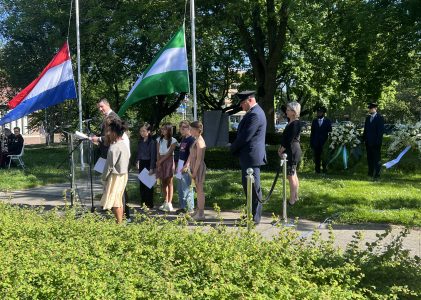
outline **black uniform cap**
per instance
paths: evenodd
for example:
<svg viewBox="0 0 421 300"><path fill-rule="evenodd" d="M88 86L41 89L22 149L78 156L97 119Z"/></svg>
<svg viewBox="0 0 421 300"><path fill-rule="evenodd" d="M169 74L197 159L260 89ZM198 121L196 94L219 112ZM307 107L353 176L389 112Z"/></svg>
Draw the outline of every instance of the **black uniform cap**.
<svg viewBox="0 0 421 300"><path fill-rule="evenodd" d="M316 109L316 112L321 112L326 113L327 111L326 107L322 106L318 106Z"/></svg>
<svg viewBox="0 0 421 300"><path fill-rule="evenodd" d="M370 109L372 108L376 108L379 106L377 105L379 104L375 103L371 102L373 103L369 103L367 107Z"/></svg>
<svg viewBox="0 0 421 300"><path fill-rule="evenodd" d="M256 92L254 91L249 90L247 91L240 92L234 95L235 98L237 99L236 104L239 105L240 105L241 102L247 99L251 96L255 97Z"/></svg>

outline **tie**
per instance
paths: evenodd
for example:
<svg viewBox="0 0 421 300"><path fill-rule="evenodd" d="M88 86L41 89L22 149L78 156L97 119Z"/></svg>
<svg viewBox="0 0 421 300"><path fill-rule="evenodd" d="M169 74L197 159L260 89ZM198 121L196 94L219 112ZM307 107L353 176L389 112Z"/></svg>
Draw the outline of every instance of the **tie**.
<svg viewBox="0 0 421 300"><path fill-rule="evenodd" d="M319 126L320 127L321 127L323 120L321 119L318 120Z"/></svg>
<svg viewBox="0 0 421 300"><path fill-rule="evenodd" d="M370 123L373 121L374 117L372 114L370 117Z"/></svg>

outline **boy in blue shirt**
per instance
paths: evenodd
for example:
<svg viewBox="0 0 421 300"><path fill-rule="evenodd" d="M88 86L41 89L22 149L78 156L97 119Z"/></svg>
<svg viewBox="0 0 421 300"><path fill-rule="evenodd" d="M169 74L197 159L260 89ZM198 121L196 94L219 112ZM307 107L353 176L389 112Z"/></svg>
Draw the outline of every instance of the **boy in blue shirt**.
<svg viewBox="0 0 421 300"><path fill-rule="evenodd" d="M187 162L188 158L190 154L190 146L194 143L195 139L191 136L189 122L186 120L182 120L179 125L179 130L181 134L182 138L180 144L179 159L176 172L177 184L178 196L180 207L176 212L177 214L184 213L192 213L194 210L194 192L191 186L191 178L188 172L184 172L182 171L188 169Z"/></svg>

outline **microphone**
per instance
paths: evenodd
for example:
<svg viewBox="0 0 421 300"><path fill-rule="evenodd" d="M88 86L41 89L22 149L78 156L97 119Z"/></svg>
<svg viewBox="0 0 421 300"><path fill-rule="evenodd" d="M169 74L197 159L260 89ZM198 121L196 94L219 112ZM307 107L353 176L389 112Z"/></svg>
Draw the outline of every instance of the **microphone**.
<svg viewBox="0 0 421 300"><path fill-rule="evenodd" d="M85 123L88 123L92 121L94 119L92 118L88 118L90 119L86 119L81 122Z"/></svg>

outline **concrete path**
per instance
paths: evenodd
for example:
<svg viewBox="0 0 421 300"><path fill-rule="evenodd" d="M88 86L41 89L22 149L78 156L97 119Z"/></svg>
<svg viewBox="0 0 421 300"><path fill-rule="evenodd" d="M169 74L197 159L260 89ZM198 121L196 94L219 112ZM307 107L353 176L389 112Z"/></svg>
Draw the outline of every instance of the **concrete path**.
<svg viewBox="0 0 421 300"><path fill-rule="evenodd" d="M19 205L42 206L48 209L58 206L70 205L70 187L68 183L51 185L25 190L10 192L0 192L0 201L13 204ZM336 224L332 224L335 238L335 245L344 250L349 242L353 240L355 232L360 231L363 235L363 243L360 245L364 247L366 242L373 242L377 240L376 235L381 234L390 228L391 234L381 244L386 245L404 228L401 226L382 224L360 224L356 225ZM329 232L327 223L321 223L303 219L299 219L295 227L302 237L308 238L313 234L315 229L318 229L324 239L328 238ZM404 248L410 251L411 255L416 255L421 257L421 229L412 229L410 233L404 240L403 244ZM262 234L263 237L270 239L277 235L279 231L279 227L272 225L272 217L269 215L264 215L260 224L253 229ZM80 204L90 209L91 207L90 187L85 183L77 183ZM235 230L239 222L240 213L233 211L225 211L220 214L224 225ZM221 222L216 212L211 209L206 209L206 219L203 223L204 227L215 226ZM94 196L101 194L102 188L100 181L96 179L93 185ZM150 212L152 216L163 216L163 213L155 209ZM135 204L128 204L132 209L141 212L139 205ZM175 213L170 213L165 216L169 219L174 219L177 217ZM136 176L132 173L128 181L137 181ZM94 205L99 208L99 201L95 200ZM99 199L99 195L93 198Z"/></svg>

